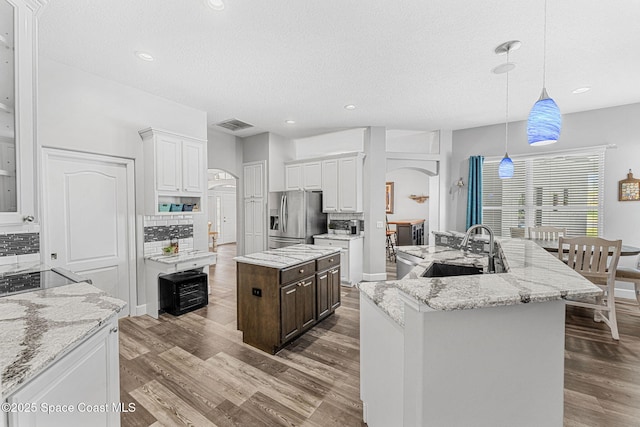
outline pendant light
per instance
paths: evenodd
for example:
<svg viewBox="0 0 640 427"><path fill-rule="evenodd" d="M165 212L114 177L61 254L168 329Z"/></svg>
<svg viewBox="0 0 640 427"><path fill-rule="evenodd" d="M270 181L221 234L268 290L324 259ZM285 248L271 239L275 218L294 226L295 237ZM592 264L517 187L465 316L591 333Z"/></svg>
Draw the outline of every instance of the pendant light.
<svg viewBox="0 0 640 427"><path fill-rule="evenodd" d="M532 108L528 117L527 128L528 141L531 146L540 146L555 143L559 138L562 122L560 111L554 100L550 98L546 90L546 44L547 22L547 0L545 0L544 7L544 33L543 68L543 86L541 95L539 99Z"/></svg>
<svg viewBox="0 0 640 427"><path fill-rule="evenodd" d="M521 42L516 40L503 43L494 50L498 54L507 54L507 62L493 69L495 73L506 73L506 86L505 131L505 155L499 164L498 171L499 178L504 179L512 178L514 174L514 165L508 154L508 131L509 109L509 71L511 71L516 65L509 62L509 52L513 49L517 49L521 46Z"/></svg>

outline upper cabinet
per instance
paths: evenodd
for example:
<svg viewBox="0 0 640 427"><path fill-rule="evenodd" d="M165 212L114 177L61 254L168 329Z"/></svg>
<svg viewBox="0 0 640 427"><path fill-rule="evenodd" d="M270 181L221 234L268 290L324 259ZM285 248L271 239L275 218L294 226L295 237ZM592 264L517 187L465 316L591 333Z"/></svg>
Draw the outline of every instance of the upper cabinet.
<svg viewBox="0 0 640 427"><path fill-rule="evenodd" d="M323 202L323 212L329 213L340 212L363 212L363 165L364 155L361 153L354 153L353 155L337 158L328 159L322 161L322 180Z"/></svg>
<svg viewBox="0 0 640 427"><path fill-rule="evenodd" d="M181 207L184 211L195 212L199 211L205 196L206 163L205 154L205 141L161 130L148 128L139 132L143 140L145 165L145 211L146 215L169 214L176 214Z"/></svg>
<svg viewBox="0 0 640 427"><path fill-rule="evenodd" d="M286 164L285 169L285 184L286 190L322 190L322 165L321 161L312 161L310 162L299 162Z"/></svg>
<svg viewBox="0 0 640 427"><path fill-rule="evenodd" d="M264 162L255 162L253 163L247 163L243 165L243 172L244 198L263 198L265 193L265 166Z"/></svg>
<svg viewBox="0 0 640 427"><path fill-rule="evenodd" d="M35 153L35 106L36 54L36 14L44 2L19 0L0 0L0 225L22 224L34 221L36 214L35 203L36 197L34 173Z"/></svg>

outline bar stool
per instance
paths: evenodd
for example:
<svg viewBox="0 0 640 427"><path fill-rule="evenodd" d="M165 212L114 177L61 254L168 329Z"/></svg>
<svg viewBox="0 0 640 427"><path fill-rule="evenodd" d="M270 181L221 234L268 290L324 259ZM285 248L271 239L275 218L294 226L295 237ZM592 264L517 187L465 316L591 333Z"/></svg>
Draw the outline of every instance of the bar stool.
<svg viewBox="0 0 640 427"><path fill-rule="evenodd" d="M396 262L396 231L390 229L387 220L385 220L386 226L386 248L387 258L391 261Z"/></svg>

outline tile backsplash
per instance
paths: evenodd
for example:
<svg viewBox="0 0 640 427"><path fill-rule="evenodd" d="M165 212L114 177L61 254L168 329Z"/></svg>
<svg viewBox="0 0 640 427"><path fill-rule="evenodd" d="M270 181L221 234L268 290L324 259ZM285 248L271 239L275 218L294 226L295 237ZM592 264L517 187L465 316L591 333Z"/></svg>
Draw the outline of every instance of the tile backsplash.
<svg viewBox="0 0 640 427"><path fill-rule="evenodd" d="M25 233L12 233L0 234L0 257L4 257L17 255L36 254L40 252L40 233L27 232Z"/></svg>
<svg viewBox="0 0 640 427"><path fill-rule="evenodd" d="M193 249L193 217L190 215L176 215L166 216L144 216L144 255L147 256L159 254L163 253L163 248L169 246L171 238L177 237L180 249Z"/></svg>
<svg viewBox="0 0 640 427"><path fill-rule="evenodd" d="M363 221L364 214L360 213L329 213L328 216L328 221L327 225L328 229L328 233L333 234L349 234L350 230L350 220L358 220L360 228L361 234L364 232L364 219Z"/></svg>

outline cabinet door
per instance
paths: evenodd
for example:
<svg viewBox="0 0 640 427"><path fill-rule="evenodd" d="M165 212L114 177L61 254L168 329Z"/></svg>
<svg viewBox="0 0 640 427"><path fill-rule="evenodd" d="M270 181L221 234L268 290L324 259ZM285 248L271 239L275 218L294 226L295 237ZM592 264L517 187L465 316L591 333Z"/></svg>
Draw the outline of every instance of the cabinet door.
<svg viewBox="0 0 640 427"><path fill-rule="evenodd" d="M245 165L243 168L243 178L244 194L244 198L249 198L253 197L254 191L254 187L255 179L254 177L256 170L252 165Z"/></svg>
<svg viewBox="0 0 640 427"><path fill-rule="evenodd" d="M281 342L285 342L290 338L296 335L300 332L300 324L299 320L297 299L300 288L298 282L292 284L281 287L280 292L281 322Z"/></svg>
<svg viewBox="0 0 640 427"><path fill-rule="evenodd" d="M338 160L327 160L322 162L322 170L323 212L338 212Z"/></svg>
<svg viewBox="0 0 640 427"><path fill-rule="evenodd" d="M338 180L339 184L338 197L338 209L342 212L356 212L358 207L357 199L358 195L357 186L357 175L356 158L339 159L339 167Z"/></svg>
<svg viewBox="0 0 640 427"><path fill-rule="evenodd" d="M182 146L182 177L183 191L200 193L204 191L204 178L206 175L204 168L204 158L203 160L204 149L203 144L198 142L183 141Z"/></svg>
<svg viewBox="0 0 640 427"><path fill-rule="evenodd" d="M245 219L244 235L245 235L244 243L245 241L244 254L248 254L265 250L264 249L264 242L266 223L265 225L264 204L263 199L245 199L244 203Z"/></svg>
<svg viewBox="0 0 640 427"><path fill-rule="evenodd" d="M335 310L335 309L341 305L340 282L340 269L336 268L328 272L329 276L329 284L331 289L330 293L331 297L331 311Z"/></svg>
<svg viewBox="0 0 640 427"><path fill-rule="evenodd" d="M31 427L44 426L120 426L120 413L111 405L120 402L120 397L117 320L115 319L27 384L17 392L8 398L8 402L35 405L38 409L33 412L22 411L9 414L9 426ZM74 412L46 412L41 410L42 404L51 405L70 405L74 407ZM83 407L108 404L106 411L78 411Z"/></svg>
<svg viewBox="0 0 640 427"><path fill-rule="evenodd" d="M300 285L300 290L298 295L298 299L301 330L305 330L314 325L316 320L316 286L315 275L302 281Z"/></svg>
<svg viewBox="0 0 640 427"><path fill-rule="evenodd" d="M181 140L159 135L156 141L156 187L158 191L167 192L181 192L181 169L182 162L181 158L182 150L182 142Z"/></svg>
<svg viewBox="0 0 640 427"><path fill-rule="evenodd" d="M306 190L322 190L322 162L312 162L310 163L306 163L302 165L302 170L303 188Z"/></svg>
<svg viewBox="0 0 640 427"><path fill-rule="evenodd" d="M243 166L244 190L244 197L249 198L253 197L260 198L264 197L264 185L265 181L264 174L264 165L260 163L258 164L248 164Z"/></svg>
<svg viewBox="0 0 640 427"><path fill-rule="evenodd" d="M285 184L286 190L298 190L302 189L302 164L296 164L294 165L289 165L285 166Z"/></svg>
<svg viewBox="0 0 640 427"><path fill-rule="evenodd" d="M317 305L317 319L320 320L325 317L330 313L331 301L330 295L329 278L329 273L326 271L316 274L316 283Z"/></svg>

